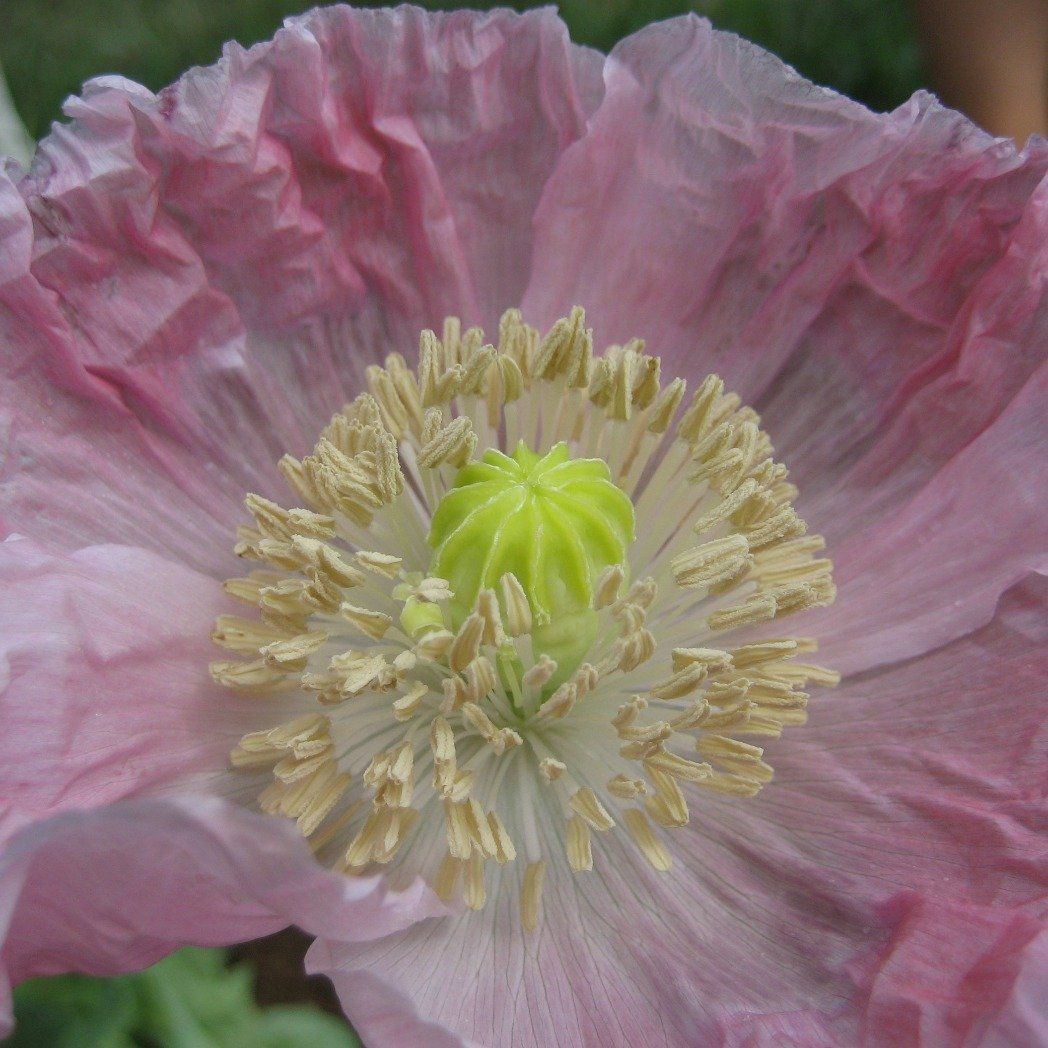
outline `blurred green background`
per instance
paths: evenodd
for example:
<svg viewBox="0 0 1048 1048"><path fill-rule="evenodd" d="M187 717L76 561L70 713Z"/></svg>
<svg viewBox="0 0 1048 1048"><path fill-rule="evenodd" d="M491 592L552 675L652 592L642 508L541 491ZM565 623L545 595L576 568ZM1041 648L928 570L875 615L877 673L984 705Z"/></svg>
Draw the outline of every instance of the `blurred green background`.
<svg viewBox="0 0 1048 1048"><path fill-rule="evenodd" d="M224 41L235 38L245 45L270 37L283 18L316 5L303 0L0 0L0 60L20 114L33 137L40 137L59 113L62 100L93 75L119 72L155 90L174 80L189 66L214 62ZM701 0L691 3L674 0L565 0L558 6L575 39L607 51L618 39L647 23L691 10L706 15L718 26L738 32L777 53L815 82L833 87L881 111L899 105L923 82L920 59L905 0ZM488 7L493 4L423 2L429 8ZM541 5L520 2L499 5L522 9Z"/></svg>
<svg viewBox="0 0 1048 1048"><path fill-rule="evenodd" d="M260 1008L256 1003L258 982L280 980L280 972L258 972L245 960L229 967L222 951L184 950L144 973L108 979L69 976L31 981L15 991L19 1030L2 1048L289 1048L307 1043L313 1048L347 1048L359 1044L343 1022L308 1004L283 1004ZM61 102L91 76L116 72L158 90L190 66L215 61L225 40L236 39L246 45L270 37L284 17L315 6L302 0L0 0L0 60L17 108L32 137L41 137L60 114ZM607 51L622 37L649 22L691 10L774 51L815 82L831 86L879 111L895 107L925 82L917 45L905 0L705 0L692 4L671 0L566 0L558 6L575 39ZM491 4L423 3L432 9ZM501 5L524 9L538 4L514 3Z"/></svg>

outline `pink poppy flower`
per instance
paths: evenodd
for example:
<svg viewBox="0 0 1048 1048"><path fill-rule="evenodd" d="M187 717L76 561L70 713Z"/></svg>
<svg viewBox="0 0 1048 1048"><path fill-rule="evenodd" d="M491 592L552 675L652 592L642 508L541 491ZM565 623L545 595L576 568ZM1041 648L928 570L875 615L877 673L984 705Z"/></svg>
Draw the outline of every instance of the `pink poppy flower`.
<svg viewBox="0 0 1048 1048"><path fill-rule="evenodd" d="M692 17L647 27L605 57L571 44L556 15L330 8L290 21L271 43L227 54L157 95L116 77L91 81L23 173L0 176L2 618L0 960L7 981L71 969L110 973L142 966L182 943L229 943L296 922L317 937L309 964L330 975L366 1044L999 1045L1045 1041L1044 776L1045 493L1034 472L1044 443L1048 147L995 141L924 95L883 117L806 82L771 56Z"/></svg>

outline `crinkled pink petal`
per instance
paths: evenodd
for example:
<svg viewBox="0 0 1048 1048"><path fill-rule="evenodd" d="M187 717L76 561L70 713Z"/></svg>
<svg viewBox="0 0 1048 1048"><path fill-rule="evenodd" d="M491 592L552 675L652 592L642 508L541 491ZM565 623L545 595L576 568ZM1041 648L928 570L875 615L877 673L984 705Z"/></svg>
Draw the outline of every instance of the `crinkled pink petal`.
<svg viewBox="0 0 1048 1048"><path fill-rule="evenodd" d="M1009 995L983 1037L982 1048L1009 1048L1016 1045L1048 1043L1048 1010L1043 1006L1048 994L1048 930L1043 930L1023 951L1018 960L1019 969Z"/></svg>
<svg viewBox="0 0 1048 1048"><path fill-rule="evenodd" d="M72 546L71 536L162 548L210 571L244 490L282 491L274 464L283 452L304 453L329 415L364 387L364 367L390 351L414 352L419 330L453 313L490 324L522 295L530 262L533 208L559 155L580 135L601 91L601 56L573 45L553 11L429 14L413 8L361 12L338 6L291 20L273 41L246 51L231 44L217 66L194 70L158 97L118 77L94 80L66 107L73 124L58 127L41 145L30 174L16 188L0 184L0 230L18 249L0 270L0 333L12 347L1 419L10 445L3 471L6 528Z"/></svg>
<svg viewBox="0 0 1048 1048"><path fill-rule="evenodd" d="M997 1015L1015 989L1025 954L1045 925L1031 914L1006 908L960 904L938 896L899 896L885 908L885 917L891 928L890 939L863 977L869 997L864 1018L864 1044L884 1048L905 1044L954 1045L984 1044L997 1031L1004 1032ZM1025 1043L1043 1043L1035 1038Z"/></svg>
<svg viewBox="0 0 1048 1048"><path fill-rule="evenodd" d="M524 303L527 314L549 321L576 301L586 305L600 343L643 334L668 371L695 379L716 370L756 408L801 491L800 508L812 531L827 535L841 593L836 610L802 628L822 636L842 609L850 621L834 652L848 648L842 668L857 670L927 650L987 621L997 596L1042 557L1048 542L1039 490L1025 479L1036 468L1028 394L1022 431L1009 419L985 445L1010 455L1004 476L984 472L986 449L962 459L967 446L1006 414L1044 358L1048 338L1048 143L1038 139L1022 154L921 94L893 114L879 115L807 82L757 47L692 18L652 25L618 45L605 66L606 94L586 137L566 152L539 208L534 270ZM881 599L880 572L920 573L934 564L940 576ZM912 534L934 514L936 550L893 545L886 561L888 535ZM993 505L976 542L970 509L973 499ZM854 646L859 620L868 634Z"/></svg>
<svg viewBox="0 0 1048 1048"><path fill-rule="evenodd" d="M923 364L906 351L909 343L887 343L888 351L902 350L881 375L895 384L889 401L867 396L861 387L844 410L864 410L866 400L879 409L871 439L852 448L846 457L824 445L833 439L833 427L811 426L788 406L797 389L784 382L778 399L780 416L768 421L782 431L791 457L797 460L797 482L813 489L813 504L824 505L830 539L864 528L870 515L882 516L1000 418L1045 361L1048 313L1044 290L1048 272L1048 179L1043 176L1048 142L1029 147L1022 170L1041 178L1027 197L1014 186L1003 201L984 205L976 214L996 216L1002 225L998 244L979 260L979 272L940 340L938 353ZM846 467L839 476L834 468L825 469L828 456ZM970 193L983 188L978 179ZM834 483L824 484L823 473ZM949 114L955 124L962 118Z"/></svg>
<svg viewBox="0 0 1048 1048"><path fill-rule="evenodd" d="M0 342L5 347L0 359L0 435L0 535L19 531L71 551L93 541L114 539L166 552L191 566L215 570L227 559L228 538L240 515L239 497L191 446L184 431L167 437L164 425L148 424L135 412L136 400L126 398L94 367L80 361L68 318L55 294L42 286L30 269L35 233L26 203L11 180L0 171ZM166 410L162 391L152 399L158 413Z"/></svg>
<svg viewBox="0 0 1048 1048"><path fill-rule="evenodd" d="M924 94L885 116L811 84L762 49L691 16L649 26L616 46L605 67L606 94L585 138L568 150L550 181L539 209L535 261L524 309L548 321L576 301L587 305L600 345L641 333L672 369L696 378L714 369L749 402L766 408L766 420L809 489L831 479L867 448L903 390L911 400L930 380L945 380L967 354L960 378L995 371L988 403L970 404L955 396L951 421L968 423L952 435L925 421L925 440L944 444L989 422L1042 358L1034 335L1044 331L1042 292L1045 258L1047 142L1037 141L1022 155ZM996 336L996 359L985 359Z"/></svg>
<svg viewBox="0 0 1048 1048"><path fill-rule="evenodd" d="M989 621L1000 594L1031 571L1048 574L1048 489L1036 478L1045 443L1045 404L1048 400L1048 367L1045 363L993 422L955 455L915 493L871 525L841 540L832 550L839 595L833 607L807 614L798 629L819 638L820 660L847 674L919 655Z"/></svg>
<svg viewBox="0 0 1048 1048"><path fill-rule="evenodd" d="M390 892L381 877L347 878L320 868L295 828L283 821L245 811L211 797L126 802L87 812L70 812L37 823L16 835L0 858L0 930L4 931L0 960L0 1037L11 1029L9 985L30 977L72 971L109 975L142 968L182 945L220 945L263 935L294 922L313 934L325 928L353 940L386 935L443 909L430 890L420 882L402 893Z"/></svg>
<svg viewBox="0 0 1048 1048"><path fill-rule="evenodd" d="M599 838L594 873L572 876L551 837L543 925L533 937L520 932L515 899L502 897L483 912L425 922L387 940L350 946L327 940L313 949L312 964L337 979L351 1020L379 1023L361 1034L376 1048L412 1042L397 1037L415 1021L440 1022L449 1032L484 1045L527 1044L777 1044L777 1033L797 1032L798 1043L854 1044L865 1023L875 1044L918 1042L890 1040L891 1023L929 1025L936 1048L967 1043L945 1032L987 1026L1014 990L1022 952L1044 919L1040 902L1048 874L1042 842L1048 728L1040 698L1048 684L1048 584L1038 579L1009 591L990 625L933 653L853 682L817 702L809 726L767 744L776 779L756 799L696 798L689 829L666 835L676 863L669 876L648 870L620 833ZM921 912L973 916L965 957L941 949L960 924L946 928L932 917L900 923L899 898L920 899ZM925 957L938 960L939 1000L911 999ZM540 822L554 826L553 809Z"/></svg>
<svg viewBox="0 0 1048 1048"><path fill-rule="evenodd" d="M251 789L251 780L223 780L230 749L245 732L258 729L274 718L269 700L247 702L212 682L208 664L218 653L209 638L215 615L226 609L227 600L215 581L146 551L112 546L89 547L70 555L45 553L28 540L14 537L0 543L0 826L5 834L30 820L65 809L95 806L125 797L174 789L194 779L222 793Z"/></svg>

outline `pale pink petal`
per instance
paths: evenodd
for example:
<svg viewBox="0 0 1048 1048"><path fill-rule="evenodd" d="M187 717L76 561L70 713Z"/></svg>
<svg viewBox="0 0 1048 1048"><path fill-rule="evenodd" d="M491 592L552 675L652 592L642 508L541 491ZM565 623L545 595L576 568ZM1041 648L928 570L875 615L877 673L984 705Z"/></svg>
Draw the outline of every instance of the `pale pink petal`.
<svg viewBox="0 0 1048 1048"><path fill-rule="evenodd" d="M1018 974L1012 985L1010 994L988 1029L982 1043L985 1048L1008 1048L1015 1045L1048 1043L1048 1012L1043 1005L1048 995L1048 930L1044 930L1026 948L1020 956Z"/></svg>
<svg viewBox="0 0 1048 1048"><path fill-rule="evenodd" d="M329 974L344 1010L355 1017L355 1030L375 1046L424 1044L429 1048L461 1048L465 1043L462 1038L441 1024L420 1016L407 997L380 976L363 969L346 971L339 968L325 942L317 939L307 955L307 970ZM440 986L442 973L439 967L433 975L433 983ZM425 963L425 957L419 957L420 963ZM440 958L445 964L450 958Z"/></svg>
<svg viewBox="0 0 1048 1048"><path fill-rule="evenodd" d="M144 425L130 401L94 367L81 362L68 319L54 295L40 284L30 269L35 234L26 203L11 180L0 171L0 341L6 349L0 357L0 431L4 447L0 460L0 536L17 530L71 550L92 540L111 538L168 552L190 565L215 571L228 560L228 539L241 514L238 494L199 456L194 455L184 432L164 436L164 425ZM158 412L166 411L163 390L156 390L151 402Z"/></svg>
<svg viewBox="0 0 1048 1048"><path fill-rule="evenodd" d="M845 673L917 656L989 621L1000 594L1031 571L1048 573L1048 488L1036 478L1047 447L1044 406L1048 399L1048 363L1035 374L996 419L904 502L831 547L839 593L834 605L798 619L797 630L819 638L821 660ZM840 498L847 499L850 489L842 486Z"/></svg>
<svg viewBox="0 0 1048 1048"><path fill-rule="evenodd" d="M294 922L313 934L326 928L352 940L386 935L442 910L432 893L420 883L401 893L390 892L380 877L349 878L326 871L316 863L299 834L289 823L238 809L216 799L186 798L119 803L90 812L69 812L38 823L16 835L0 858L0 930L4 941L0 954L0 1037L11 1028L9 985L30 977L73 971L104 975L136 970L183 945L219 945L263 935Z"/></svg>
<svg viewBox="0 0 1048 1048"><path fill-rule="evenodd" d="M863 977L863 990L869 994L863 1024L865 1044L878 1048L907 1044L946 1046L987 1043L984 1035L999 1027L996 1015L1016 989L1025 953L1045 927L1044 922L1027 913L1003 907L974 906L935 896L903 896L896 899L884 911L891 928L890 938ZM1041 989L1046 973L1041 969ZM1036 1038L1024 1043L1040 1043Z"/></svg>
<svg viewBox="0 0 1048 1048"><path fill-rule="evenodd" d="M892 114L880 115L805 81L771 55L694 17L651 26L618 45L605 66L606 94L586 137L564 155L540 205L534 269L524 308L545 322L577 301L586 307L600 342L642 335L664 359L664 371L698 377L716 370L756 408L801 491L800 508L812 531L827 536L853 641L861 617L869 635L847 651L846 668L856 669L922 652L987 621L996 597L1044 554L1048 541L1038 494L1026 478L1036 466L1029 399L1020 432L1011 419L961 464L950 461L1003 416L1044 359L1048 339L1048 143L1036 139L1023 154L922 94ZM917 536L916 519L930 522L933 500L938 558L897 542ZM880 572L911 575L909 592L881 595ZM977 540L969 513L974 499L991 507ZM934 561L940 578L911 584ZM947 572L967 582L944 596ZM1004 443L1008 467L986 462ZM835 614L803 628L818 635Z"/></svg>
<svg viewBox="0 0 1048 1048"><path fill-rule="evenodd" d="M1043 848L1046 718L1040 700L1048 680L1045 583L1040 580L1009 590L991 624L962 640L884 673L866 675L816 704L811 724L767 745L777 778L755 800L696 796L689 830L665 835L676 862L669 876L647 870L619 831L599 837L595 872L572 877L552 836L542 928L532 937L520 933L514 894L479 914L433 920L379 942L347 946L331 940L314 948L313 964L337 979L350 1020L397 1013L363 1034L373 1048L409 1043L414 1014L480 1044L566 1044L777 1044L777 1034L795 1033L801 1043L854 1044L867 1027L875 1044L916 1043L891 1039L892 1024L927 1026L937 1047L961 1046L964 1031L985 1027L1016 990L1021 954L1044 921L1039 904L1048 875ZM936 999L920 1000L919 974L934 955L939 966ZM545 826L558 816L542 811Z"/></svg>
<svg viewBox="0 0 1048 1048"><path fill-rule="evenodd" d="M66 108L73 121L44 140L18 200L5 204L0 230L13 224L23 276L0 275L0 326L14 352L3 425L11 437L4 516L10 529L69 543L69 535L168 549L212 570L216 531L226 527L244 490L282 491L274 466L282 452L304 453L330 414L363 388L364 367L389 351L414 352L419 330L451 313L490 323L522 294L530 261L533 208L560 153L580 135L600 91L601 56L571 44L553 12L427 14L416 9L358 11L337 7L292 20L272 41L246 51L231 44L217 66L194 70L158 96L116 77L92 81ZM149 521L175 488L166 517L182 519L201 544L172 541L166 524L149 540ZM159 474L156 496L142 477ZM102 477L92 484L85 475L97 464ZM110 509L97 513L110 486ZM109 476L124 464L127 479Z"/></svg>
<svg viewBox="0 0 1048 1048"><path fill-rule="evenodd" d="M208 663L223 654L209 641L214 618L229 602L215 581L146 551L110 546L90 547L71 555L48 555L26 539L10 538L0 544L0 821L4 833L46 814L169 789L196 778L227 795L253 787L252 778L226 775L229 751L242 734L274 722L269 699L247 701L211 682Z"/></svg>
<svg viewBox="0 0 1048 1048"><path fill-rule="evenodd" d="M1048 683L1047 585L1038 578L1007 592L991 624L966 638L888 672L861 676L839 690L817 696L809 726L767 746L777 777L756 800L735 806L716 806L695 824L701 848L693 868L698 878L717 855L741 857L744 870L725 869L725 879L753 901L780 909L768 936L791 936L820 959L798 966L798 980L805 972L818 976L822 992L835 986L843 998L853 983L855 1004L875 1044L918 1043L890 1037L891 1023L930 1023L929 1044L961 1045L964 1030L986 1021L1000 1007L1019 971L1017 956L1045 921L1042 900L1048 874L1043 838L1048 723L1041 699Z"/></svg>
<svg viewBox="0 0 1048 1048"><path fill-rule="evenodd" d="M1046 874L1044 851L1036 843L1044 827L1044 766L1048 748L1048 719L1042 699L1048 682L1048 581L1035 576L1003 596L991 623L961 640L883 672L860 675L839 688L813 695L809 725L769 744L768 752L776 770L775 784L749 805L738 805L739 817L785 831L802 854L816 854L831 832L836 870L862 877L868 891L907 887L920 890L965 893L977 904L1018 904L1033 899Z"/></svg>
<svg viewBox="0 0 1048 1048"><path fill-rule="evenodd" d="M346 945L321 936L307 957L307 967L331 976L347 1014L369 1047L392 1048L415 1043L439 1023L439 1043L538 1046L552 1044L593 1048L604 1045L775 1044L774 1034L828 1030L833 1017L816 1012L818 1006L839 1010L843 1002L818 986L830 957L819 952L829 945L842 958L845 932L783 920L784 929L769 929L763 900L750 900L722 876L728 869L717 864L698 880L691 872L663 878L648 869L619 831L599 839L596 870L573 876L560 854L563 846L549 833L551 868L547 873L541 929L527 936L520 927L518 901L512 888L480 912L430 920L383 940ZM799 955L804 945L813 950L818 973L807 974ZM500 878L489 873L489 891Z"/></svg>
<svg viewBox="0 0 1048 1048"><path fill-rule="evenodd" d="M781 436L799 485L811 490L810 509L823 518L828 537L851 536L868 524L868 517L886 515L1003 414L1044 362L1048 322L1045 284L1048 279L1048 178L1044 178L1044 144L1036 152L1032 146L1025 167L1042 177L1027 198L1020 188L994 207L984 206L982 214L996 215L1008 231L995 250L982 257L980 274L940 337L936 355L924 363L912 351L913 340L886 341L874 352L869 380L848 397L821 397L812 417L789 406L804 400L804 390L832 388L832 378L824 372L783 375L767 402L766 420ZM831 446L851 424L846 415L869 412L869 436L844 448ZM887 398L872 387L875 379L890 385ZM821 421L827 412L842 415L825 426ZM977 180L970 193L983 185Z"/></svg>
<svg viewBox="0 0 1048 1048"><path fill-rule="evenodd" d="M307 955L307 967L332 977L345 1011L365 1042L374 1048L398 1048L432 1037L438 1044L521 1045L691 1044L698 1031L693 1007L685 1003L693 972L678 968L671 979L634 892L647 890L646 875L613 840L605 869L586 878L573 878L565 863L554 861L543 897L543 926L534 936L522 932L513 874L488 873L489 892L502 881L498 897L478 913L466 912L421 923L413 929L370 944L345 944L323 935Z"/></svg>
<svg viewBox="0 0 1048 1048"><path fill-rule="evenodd" d="M722 1027L719 1044L726 1048L808 1048L813 1045L822 1048L834 1045L835 1037L824 1018L816 1013L808 1011L794 1011L782 1013L762 1014L740 1014L732 1017L730 1023Z"/></svg>
<svg viewBox="0 0 1048 1048"><path fill-rule="evenodd" d="M995 365L1000 388L991 392L999 410L1041 357L1026 338L1041 300L1035 277L1044 275L1045 191L1035 194L1048 169L1048 142L1036 142L1024 155L922 94L892 114L878 115L831 91L817 87L754 45L690 16L649 26L616 46L605 67L606 93L585 138L565 154L539 206L535 263L524 306L545 322L578 301L588 308L600 344L642 334L673 368L695 377L716 370L749 402L758 401L792 453L801 441L816 441L797 469L819 475L854 461L901 392L945 376L974 341L1002 335ZM988 422L992 405L957 405ZM968 361L964 374L991 368ZM813 434L818 417L830 432Z"/></svg>

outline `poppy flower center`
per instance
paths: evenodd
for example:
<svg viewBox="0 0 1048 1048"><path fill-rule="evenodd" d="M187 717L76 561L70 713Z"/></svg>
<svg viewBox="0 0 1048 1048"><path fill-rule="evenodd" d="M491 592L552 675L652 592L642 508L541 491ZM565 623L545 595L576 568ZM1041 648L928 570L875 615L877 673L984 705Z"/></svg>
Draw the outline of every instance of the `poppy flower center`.
<svg viewBox="0 0 1048 1048"><path fill-rule="evenodd" d="M262 777L262 810L295 818L320 859L350 874L385 865L398 877L426 876L441 896L479 909L491 892L517 891L525 928L537 926L543 881L550 866L582 874L599 862L598 838L621 828L656 869L668 870L673 858L662 832L687 824L690 804L705 791L750 797L773 777L762 746L752 741L806 721L807 683L835 684L836 674L797 659L815 649L814 640L751 633L760 624L834 599L830 565L792 507L796 494L755 414L710 375L682 412L684 381L661 382L661 363L637 339L595 356L583 312L577 308L542 337L514 309L504 314L495 343L449 319L441 335L422 332L417 370L396 353L368 371L369 390L332 419L309 457L282 459L281 470L304 506L288 509L254 494L245 499L254 524L241 528L235 552L263 567L226 583L227 593L258 608L258 618L222 616L212 637L246 659L212 664L216 681L255 697L261 724L232 750L233 768Z"/></svg>

